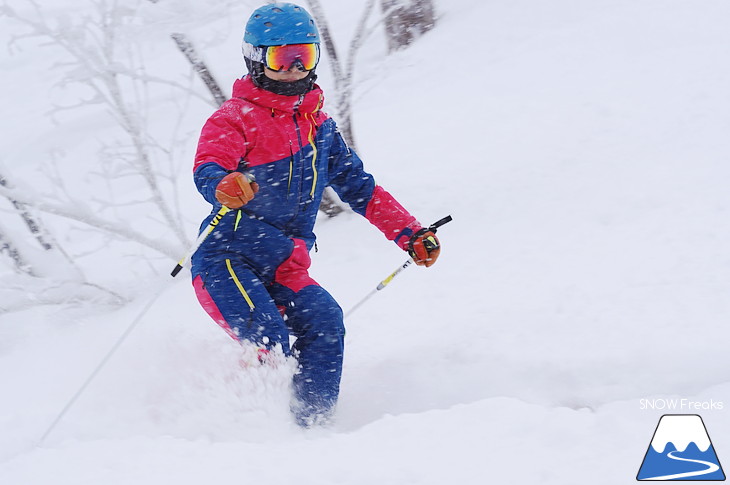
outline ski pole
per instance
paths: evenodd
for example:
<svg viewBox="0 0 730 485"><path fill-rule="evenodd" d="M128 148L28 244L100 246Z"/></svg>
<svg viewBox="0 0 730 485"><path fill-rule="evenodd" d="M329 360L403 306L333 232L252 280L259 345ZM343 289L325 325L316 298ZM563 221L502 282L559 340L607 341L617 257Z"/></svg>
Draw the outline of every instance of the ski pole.
<svg viewBox="0 0 730 485"><path fill-rule="evenodd" d="M42 445L61 420L85 391L122 344L126 340L133 330L140 322L163 292L158 290L147 303L136 317L128 326L110 349L102 360L96 367L77 391L70 399L43 434L38 443ZM171 274L174 277L179 273L195 251L199 248L202 243L218 224L224 215L231 210L227 207L223 205L213 219L205 229L198 237L194 244L173 270Z"/></svg>
<svg viewBox="0 0 730 485"><path fill-rule="evenodd" d="M66 414L89 386L94 379L115 353L150 309L162 293L162 291L157 291L147 303L142 310L120 336L102 360L93 371L56 417L39 440L39 445L43 444L47 438ZM231 210L227 206L222 206L211 222L198 237L194 244L187 253L176 266L171 274L174 278L181 271L192 255L217 225L223 216Z"/></svg>
<svg viewBox="0 0 730 485"><path fill-rule="evenodd" d="M205 229L198 237L193 245L175 267L171 272L171 276L174 277L181 271L195 252L220 221L224 215L231 210L226 206L222 206L218 213L213 218L209 224Z"/></svg>
<svg viewBox="0 0 730 485"><path fill-rule="evenodd" d="M376 288L369 293L361 300L343 315L344 317L348 317L357 309L379 291L383 290L395 277L410 266L415 261L411 258L406 261L388 276L378 284ZM428 227L428 230L436 233L438 228L451 221L453 217L449 215L437 221Z"/></svg>
<svg viewBox="0 0 730 485"><path fill-rule="evenodd" d="M161 295L163 291L157 290L152 297L123 332L102 360L66 404L46 430L38 442L38 446L42 446L47 438L75 403L81 396L89 386L94 379L128 337L132 331L141 321Z"/></svg>

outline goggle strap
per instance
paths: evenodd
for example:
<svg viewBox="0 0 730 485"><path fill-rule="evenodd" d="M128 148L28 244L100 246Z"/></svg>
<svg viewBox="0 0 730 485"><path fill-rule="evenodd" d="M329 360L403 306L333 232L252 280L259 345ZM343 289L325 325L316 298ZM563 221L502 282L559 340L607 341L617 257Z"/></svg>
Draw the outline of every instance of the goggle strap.
<svg viewBox="0 0 730 485"><path fill-rule="evenodd" d="M255 62L265 63L265 47L258 47L244 41L242 48L244 56L250 59Z"/></svg>

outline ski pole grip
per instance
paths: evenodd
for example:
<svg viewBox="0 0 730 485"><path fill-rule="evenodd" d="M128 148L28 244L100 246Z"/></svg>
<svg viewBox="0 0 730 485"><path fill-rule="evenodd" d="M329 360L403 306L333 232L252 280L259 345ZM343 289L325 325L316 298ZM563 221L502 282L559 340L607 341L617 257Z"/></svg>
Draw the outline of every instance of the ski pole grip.
<svg viewBox="0 0 730 485"><path fill-rule="evenodd" d="M441 219L430 225L428 229L433 232L435 233L439 227L440 227L447 223L452 221L453 219L451 215L449 215Z"/></svg>

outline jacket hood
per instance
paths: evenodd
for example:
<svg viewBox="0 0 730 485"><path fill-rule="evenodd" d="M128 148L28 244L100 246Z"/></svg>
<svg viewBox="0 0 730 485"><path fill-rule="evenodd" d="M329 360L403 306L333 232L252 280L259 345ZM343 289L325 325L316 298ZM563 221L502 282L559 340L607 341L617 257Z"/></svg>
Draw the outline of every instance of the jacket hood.
<svg viewBox="0 0 730 485"><path fill-rule="evenodd" d="M276 94L258 87L254 85L250 75L246 75L244 78L236 80L233 87L233 97L243 99L249 102L266 108L289 113L293 113L296 111L303 113L315 113L321 109L324 102L324 96L322 90L316 83L311 91L301 96L288 96Z"/></svg>

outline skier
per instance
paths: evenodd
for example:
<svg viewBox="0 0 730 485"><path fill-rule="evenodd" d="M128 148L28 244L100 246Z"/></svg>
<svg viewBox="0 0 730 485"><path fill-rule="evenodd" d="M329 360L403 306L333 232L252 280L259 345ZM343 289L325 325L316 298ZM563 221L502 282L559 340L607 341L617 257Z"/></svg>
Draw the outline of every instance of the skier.
<svg viewBox="0 0 730 485"><path fill-rule="evenodd" d="M315 242L313 227L325 186L331 186L343 200L410 255L418 265L431 266L439 256L440 246L435 234L422 226L364 170L361 160L342 138L333 120L323 110L323 92L315 82L315 71L320 55L320 37L314 20L304 8L291 3L272 3L255 10L246 25L242 51L249 74L234 82L233 95L209 118L202 129L194 165L194 180L201 195L214 206L210 215L202 222L201 231L218 216L219 223L192 257L193 283L198 299L208 314L234 338L258 346L263 363L268 352L279 346L284 354L297 357L299 369L293 379L293 412L298 424L305 427L325 423L332 415L339 393L345 333L342 310L332 296L309 276L310 252ZM297 339L290 349L289 335Z"/></svg>

